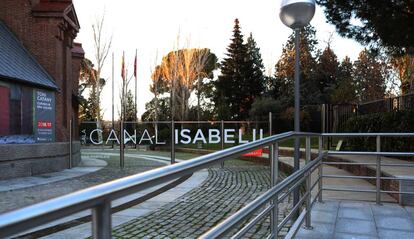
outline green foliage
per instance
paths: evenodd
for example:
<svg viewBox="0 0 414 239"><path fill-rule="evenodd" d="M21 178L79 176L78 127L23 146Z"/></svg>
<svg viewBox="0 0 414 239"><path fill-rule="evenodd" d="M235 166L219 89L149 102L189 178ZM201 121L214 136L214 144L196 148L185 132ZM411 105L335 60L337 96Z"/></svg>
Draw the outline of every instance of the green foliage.
<svg viewBox="0 0 414 239"><path fill-rule="evenodd" d="M136 117L136 111L134 97L131 90L128 90L125 100L124 109L124 113L123 117L124 121L135 121Z"/></svg>
<svg viewBox="0 0 414 239"><path fill-rule="evenodd" d="M149 102L145 104L146 112L141 116L142 121L167 121L171 119L170 98L168 97L163 97L165 98L160 98L158 99L154 98Z"/></svg>
<svg viewBox="0 0 414 239"><path fill-rule="evenodd" d="M263 93L264 89L263 84L264 80L263 75L263 67L259 51L252 36L249 39L247 44L244 44L242 35L238 19L236 18L231 43L227 49L227 53L225 58L220 65L221 74L214 83L215 91L213 95L213 100L215 104L218 118L226 120L242 120L248 118L249 111L255 99Z"/></svg>
<svg viewBox="0 0 414 239"><path fill-rule="evenodd" d="M353 64L348 56L342 62L339 68L339 76L337 79L337 85L335 89L331 93L330 97L333 104L348 104L357 103L356 92L354 80L353 75L354 73Z"/></svg>
<svg viewBox="0 0 414 239"><path fill-rule="evenodd" d="M410 132L414 132L414 111L395 111L397 112L377 113L353 117L348 120L345 125L345 131L355 133L387 133ZM382 138L382 151L393 151L410 152L414 151L414 143L413 139L407 138ZM346 140L346 146L353 150L367 150L376 151L375 138L370 138L353 138Z"/></svg>
<svg viewBox="0 0 414 239"><path fill-rule="evenodd" d="M317 52L316 46L317 42L315 34L315 28L309 25L303 29L300 34L300 64L301 73L300 71L301 89L301 100L302 104L319 104L321 96L319 89L319 84L316 78L315 70L317 66L316 58ZM294 34L292 34L282 49L282 54L275 67L276 71L272 85L272 91L275 98L281 101L284 106L288 107L294 105L294 84L295 62L295 53Z"/></svg>
<svg viewBox="0 0 414 239"><path fill-rule="evenodd" d="M325 14L329 22L335 25L338 32L343 36L355 39L363 44L369 44L374 47L382 46L386 48L393 54L405 54L410 52L414 52L414 6L413 1L407 0L317 0L318 4L324 7Z"/></svg>
<svg viewBox="0 0 414 239"><path fill-rule="evenodd" d="M252 106L249 112L250 118L252 120L265 121L269 119L269 112L278 112L282 111L282 104L278 101L272 98L268 97L265 97L261 98L257 98L252 105Z"/></svg>
<svg viewBox="0 0 414 239"><path fill-rule="evenodd" d="M355 69L354 72L354 78L357 96L359 101L364 102L376 100L384 98L385 94L386 86L386 79L384 76L384 64L371 52L365 49L359 54L358 60L354 64Z"/></svg>
<svg viewBox="0 0 414 239"><path fill-rule="evenodd" d="M316 77L318 81L319 89L321 97L320 99L322 103L332 103L332 98L331 96L337 87L340 75L340 69L338 60L336 55L330 47L329 44L318 58L316 72L317 76Z"/></svg>

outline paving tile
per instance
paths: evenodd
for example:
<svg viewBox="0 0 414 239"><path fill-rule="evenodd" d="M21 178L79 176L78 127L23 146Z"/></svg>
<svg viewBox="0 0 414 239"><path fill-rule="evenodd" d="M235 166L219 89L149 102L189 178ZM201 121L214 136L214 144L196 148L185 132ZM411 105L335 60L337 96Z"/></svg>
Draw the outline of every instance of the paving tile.
<svg viewBox="0 0 414 239"><path fill-rule="evenodd" d="M309 230L302 228L299 230L295 238L296 239L331 239L333 238L334 228L333 224L319 223L314 223L312 224L313 228L312 230Z"/></svg>
<svg viewBox="0 0 414 239"><path fill-rule="evenodd" d="M378 237L376 236L371 236L363 235L348 233L335 233L334 238L335 239L378 239Z"/></svg>
<svg viewBox="0 0 414 239"><path fill-rule="evenodd" d="M339 209L338 216L340 218L357 219L362 220L366 220L373 221L374 219L371 211L369 207L367 208L356 208L342 207Z"/></svg>
<svg viewBox="0 0 414 239"><path fill-rule="evenodd" d="M381 239L413 239L414 237L414 232L410 232L399 230L387 230L379 229L379 233L378 231L379 237Z"/></svg>
<svg viewBox="0 0 414 239"><path fill-rule="evenodd" d="M340 204L340 208L354 208L352 209L366 208L368 207L369 209L369 204L364 202L359 202L345 201L341 201Z"/></svg>
<svg viewBox="0 0 414 239"><path fill-rule="evenodd" d="M391 204L377 205L373 204L372 206L371 204L372 211L375 217L376 216L396 216L407 215L407 211L405 210L397 204Z"/></svg>
<svg viewBox="0 0 414 239"><path fill-rule="evenodd" d="M384 217L378 216L376 218L376 223L378 228L385 229L401 230L412 231L414 232L414 225L410 219L405 215L403 215L399 217L383 216Z"/></svg>
<svg viewBox="0 0 414 239"><path fill-rule="evenodd" d="M311 218L312 222L316 222L330 224L335 224L336 219L337 215L337 212L335 211L332 212L326 211L312 210L311 213Z"/></svg>
<svg viewBox="0 0 414 239"><path fill-rule="evenodd" d="M364 220L350 219L343 219L339 218L337 222L335 229L335 232L344 233L354 233L366 235L376 236L377 234L376 228L374 222Z"/></svg>
<svg viewBox="0 0 414 239"><path fill-rule="evenodd" d="M328 212L334 211L336 212L338 210L340 201L325 201L322 203L316 203L313 208L313 210L324 211L330 211Z"/></svg>

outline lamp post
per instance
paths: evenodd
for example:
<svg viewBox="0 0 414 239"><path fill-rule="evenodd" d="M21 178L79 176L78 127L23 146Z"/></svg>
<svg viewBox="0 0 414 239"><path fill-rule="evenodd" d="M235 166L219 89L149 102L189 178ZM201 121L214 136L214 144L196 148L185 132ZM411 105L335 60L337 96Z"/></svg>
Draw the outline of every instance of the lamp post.
<svg viewBox="0 0 414 239"><path fill-rule="evenodd" d="M309 24L314 15L315 11L315 0L282 0L279 16L283 24L295 31L295 49L296 53L295 60L295 74L294 93L295 101L294 124L294 132L300 132L300 30L304 27ZM300 138L296 136L295 140L294 153L294 172L299 170L300 160ZM299 188L294 190L293 202L295 206L299 201L300 196L299 193Z"/></svg>

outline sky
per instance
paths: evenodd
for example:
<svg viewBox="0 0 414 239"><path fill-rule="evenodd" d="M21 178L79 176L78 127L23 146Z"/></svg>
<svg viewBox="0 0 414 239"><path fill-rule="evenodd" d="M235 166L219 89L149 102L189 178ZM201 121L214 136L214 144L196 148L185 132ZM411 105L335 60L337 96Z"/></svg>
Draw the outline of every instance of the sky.
<svg viewBox="0 0 414 239"><path fill-rule="evenodd" d="M105 63L101 77L109 80L102 92L101 105L105 120L112 119L111 103L112 95L111 91L112 59L111 54L114 53L115 73L115 118L118 118L119 92L119 87L121 80L121 59L123 51L125 51L125 61L132 75L135 53L136 49L138 53L138 112L140 116L145 110L145 103L151 100L153 96L149 89L151 82L151 69L160 62L163 56L178 47L196 47L209 48L217 55L220 61L224 57L231 38L235 18L239 19L242 32L246 38L251 32L260 48L267 74L274 71L274 66L281 54L283 45L287 40L292 30L283 25L279 19L279 12L280 0L210 0L206 1L198 0L152 0L148 1L126 0L73 0L81 28L75 41L82 43L85 53L85 57L95 62L94 54L92 24L98 19L105 15L104 36L107 40L112 37L112 47L109 55ZM339 59L349 56L352 60L356 60L363 46L353 40L340 37L335 31L335 27L327 23L322 8L317 7L315 15L311 23L316 29L316 36L319 42L319 48L324 49L329 41ZM131 82L130 88L134 91L135 83Z"/></svg>

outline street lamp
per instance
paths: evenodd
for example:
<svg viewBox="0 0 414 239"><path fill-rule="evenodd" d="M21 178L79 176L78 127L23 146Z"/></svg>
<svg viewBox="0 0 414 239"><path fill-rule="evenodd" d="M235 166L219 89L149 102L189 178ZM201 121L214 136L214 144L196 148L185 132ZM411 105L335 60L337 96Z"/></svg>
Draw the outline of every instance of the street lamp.
<svg viewBox="0 0 414 239"><path fill-rule="evenodd" d="M315 0L282 0L279 17L284 24L295 31L295 48L296 52L295 61L295 87L294 91L295 101L294 129L295 132L300 132L300 64L300 30L304 27L309 24L313 17L315 12ZM294 161L294 171L298 171L300 163L299 156L300 158L300 138L296 136L295 140ZM296 205L299 201L299 190L298 188L294 190L293 205Z"/></svg>

